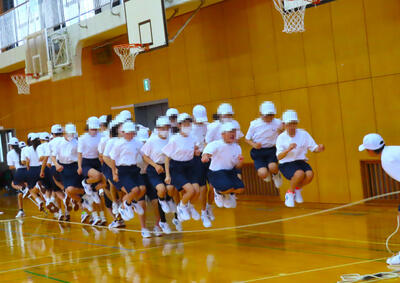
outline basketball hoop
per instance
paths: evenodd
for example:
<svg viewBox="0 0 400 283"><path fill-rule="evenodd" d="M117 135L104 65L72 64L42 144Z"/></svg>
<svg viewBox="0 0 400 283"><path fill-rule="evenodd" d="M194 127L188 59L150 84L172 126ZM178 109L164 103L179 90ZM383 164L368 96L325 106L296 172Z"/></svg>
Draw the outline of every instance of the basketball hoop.
<svg viewBox="0 0 400 283"><path fill-rule="evenodd" d="M16 85L18 90L18 94L30 94L30 79L31 77L36 79L40 77L39 76L34 74L18 74L14 75L11 75L12 82L13 81Z"/></svg>
<svg viewBox="0 0 400 283"><path fill-rule="evenodd" d="M134 70L134 67L136 56L142 52L146 50L149 50L149 45L147 44L123 44L119 45L116 45L113 47L115 52L119 57L121 60L123 66L123 70Z"/></svg>
<svg viewBox="0 0 400 283"><path fill-rule="evenodd" d="M303 32L305 31L304 22L305 10L308 4L312 4L317 5L322 1L320 0L299 0L301 1L295 0L273 0L275 7L281 14L283 18L284 24L283 32L290 34L290 33ZM285 1L289 2L296 2L300 5L294 8L286 9L284 5Z"/></svg>

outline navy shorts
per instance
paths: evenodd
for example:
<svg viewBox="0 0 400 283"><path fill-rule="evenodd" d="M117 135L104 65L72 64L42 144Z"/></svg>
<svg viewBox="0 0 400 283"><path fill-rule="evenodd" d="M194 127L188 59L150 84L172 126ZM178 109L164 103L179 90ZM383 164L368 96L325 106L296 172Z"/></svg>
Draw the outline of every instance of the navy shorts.
<svg viewBox="0 0 400 283"><path fill-rule="evenodd" d="M54 179L58 182L62 182L61 175L61 173L57 171L55 166L53 166L50 168L51 172L51 173Z"/></svg>
<svg viewBox="0 0 400 283"><path fill-rule="evenodd" d="M141 201L145 200L145 197L146 195L150 201L155 200L153 199L158 199L157 190L152 186L148 177L148 174L143 174L141 175L145 183L146 188L146 192L145 196L143 196L140 200Z"/></svg>
<svg viewBox="0 0 400 283"><path fill-rule="evenodd" d="M133 188L146 185L140 173L140 169L139 167L135 165L130 165L132 166L118 166L118 171L120 187L124 187L127 192L130 193Z"/></svg>
<svg viewBox="0 0 400 283"><path fill-rule="evenodd" d="M45 177L41 179L42 184L45 188L46 190L55 191L60 191L60 189L55 183L53 179L52 173L50 168L46 166L45 169L44 174L45 172Z"/></svg>
<svg viewBox="0 0 400 283"><path fill-rule="evenodd" d="M25 168L20 168L16 170L14 176L13 175L13 180L15 185L23 185L26 181L27 183L27 169Z"/></svg>
<svg viewBox="0 0 400 283"><path fill-rule="evenodd" d="M82 161L82 175L86 178L88 177L88 173L90 169L94 169L100 172L101 172L102 166L100 160L97 158L93 159L89 159L83 158Z"/></svg>
<svg viewBox="0 0 400 283"><path fill-rule="evenodd" d="M268 168L269 163L278 163L277 157L276 154L276 146L269 148L264 148L258 149L252 148L250 152L251 158L253 159L256 170L260 169L261 168Z"/></svg>
<svg viewBox="0 0 400 283"><path fill-rule="evenodd" d="M102 172L106 179L107 180L109 180L116 188L121 189L119 182L118 183L113 180L113 178L112 169L105 163L103 163L102 166L101 172Z"/></svg>
<svg viewBox="0 0 400 283"><path fill-rule="evenodd" d="M29 189L31 189L35 187L37 182L41 179L40 178L41 166L33 166L28 169L30 170L27 170L27 181Z"/></svg>
<svg viewBox="0 0 400 283"><path fill-rule="evenodd" d="M71 187L82 188L82 183L83 177L77 174L78 165L75 161L74 163L68 164L64 164L60 163L64 168L62 172L61 171L61 176L62 182L65 188Z"/></svg>
<svg viewBox="0 0 400 283"><path fill-rule="evenodd" d="M291 180L296 171L301 170L305 172L308 171L312 171L312 169L310 165L303 160L296 160L296 161L280 164L279 165L279 169L286 179Z"/></svg>
<svg viewBox="0 0 400 283"><path fill-rule="evenodd" d="M154 188L158 186L159 184L163 184L165 185L164 181L166 177L166 176L165 172L160 174L158 174L154 167L150 165L149 164L146 171L149 182ZM161 166L165 169L165 168L164 164L158 164Z"/></svg>
<svg viewBox="0 0 400 283"><path fill-rule="evenodd" d="M207 175L210 163L211 162L205 163L204 164L201 160L201 156L195 156L193 160L193 170L197 173L196 175L197 179L195 183L199 184L200 187L205 186L207 182Z"/></svg>
<svg viewBox="0 0 400 283"><path fill-rule="evenodd" d="M234 188L232 189L237 189L244 188L244 183L238 178L237 173L235 169L231 169L233 170L224 170L212 171L210 170L208 174L208 179L211 184L215 189L217 191L218 191L222 192Z"/></svg>
<svg viewBox="0 0 400 283"><path fill-rule="evenodd" d="M105 207L110 208L112 208L112 201L108 198L107 194L104 194L104 197Z"/></svg>
<svg viewBox="0 0 400 283"><path fill-rule="evenodd" d="M193 164L193 159L189 161L176 161L171 159L170 161L170 165L171 183L176 187L179 192L183 189L183 186L189 183L191 184L196 183L198 179L197 174L199 172L195 172Z"/></svg>

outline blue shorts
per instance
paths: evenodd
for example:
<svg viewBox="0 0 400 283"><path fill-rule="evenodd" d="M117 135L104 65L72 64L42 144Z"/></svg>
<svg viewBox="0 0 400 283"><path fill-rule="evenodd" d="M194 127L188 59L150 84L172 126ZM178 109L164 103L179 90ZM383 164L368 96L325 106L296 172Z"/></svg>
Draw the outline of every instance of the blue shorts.
<svg viewBox="0 0 400 283"><path fill-rule="evenodd" d="M296 171L301 170L305 172L310 171L312 171L312 169L310 165L303 160L296 160L296 161L280 164L279 165L279 169L286 179L291 180Z"/></svg>
<svg viewBox="0 0 400 283"><path fill-rule="evenodd" d="M82 161L82 175L86 178L88 177L88 173L90 169L94 169L100 172L101 172L101 167L102 167L99 159L97 158L93 159L89 159L83 158Z"/></svg>
<svg viewBox="0 0 400 283"><path fill-rule="evenodd" d="M199 184L200 187L205 186L207 182L207 175L210 164L210 162L206 163L203 163L201 160L201 156L195 156L193 160L193 169L196 173L196 175L197 179L195 183Z"/></svg>
<svg viewBox="0 0 400 283"><path fill-rule="evenodd" d="M158 174L154 167L150 165L149 164L146 171L149 182L151 185L151 186L155 188L156 187L160 184L164 184L165 185L164 181L166 177L166 176L165 172L160 174ZM164 164L158 164L161 166L165 169L165 168Z"/></svg>
<svg viewBox="0 0 400 283"><path fill-rule="evenodd" d="M41 166L33 166L28 170L27 171L27 181L29 189L31 189L35 187L37 182L41 179L40 178Z"/></svg>
<svg viewBox="0 0 400 283"><path fill-rule="evenodd" d="M238 178L237 173L235 169L231 169L233 170L225 170L211 171L211 169L208 173L208 179L211 184L215 189L217 191L218 191L222 192L234 188L232 189L237 189L244 188L244 183Z"/></svg>
<svg viewBox="0 0 400 283"><path fill-rule="evenodd" d="M26 181L27 183L27 168L20 168L16 170L14 175L13 177L13 181L15 185L23 185Z"/></svg>
<svg viewBox="0 0 400 283"><path fill-rule="evenodd" d="M176 161L171 159L170 162L170 169L171 181L172 185L174 185L179 192L183 189L183 186L189 183L192 184L197 182L198 178L194 169L193 163L193 159L189 161Z"/></svg>
<svg viewBox="0 0 400 283"><path fill-rule="evenodd" d="M139 200L141 201L145 200L145 196L147 196L150 201L155 200L153 199L158 199L157 190L152 186L148 177L148 174L143 174L141 175L145 183L146 189L146 194ZM150 165L147 167L151 167Z"/></svg>
<svg viewBox="0 0 400 283"><path fill-rule="evenodd" d="M69 187L83 188L82 187L82 183L83 177L77 174L78 165L77 162L73 162L75 163L68 164L64 164L60 163L64 168L61 174L62 183L63 183L65 189Z"/></svg>
<svg viewBox="0 0 400 283"><path fill-rule="evenodd" d="M127 192L130 193L133 188L146 185L140 173L140 169L139 167L135 165L130 165L132 166L118 166L118 171L120 187L124 187Z"/></svg>
<svg viewBox="0 0 400 283"><path fill-rule="evenodd" d="M45 188L46 190L55 191L60 191L60 189L55 183L53 179L52 173L50 168L46 166L45 169L44 174L45 172L45 177L41 179L42 184Z"/></svg>
<svg viewBox="0 0 400 283"><path fill-rule="evenodd" d="M101 172L102 172L106 179L107 180L111 182L114 186L120 190L121 188L120 184L114 181L113 178L112 169L105 163L103 163L102 166Z"/></svg>
<svg viewBox="0 0 400 283"><path fill-rule="evenodd" d="M261 168L268 168L269 163L278 163L277 157L276 154L276 146L269 148L264 148L258 149L252 148L250 152L251 158L253 159L256 170L260 169Z"/></svg>
<svg viewBox="0 0 400 283"><path fill-rule="evenodd" d="M104 194L104 197L105 207L110 208L112 208L112 201L108 198L107 194Z"/></svg>
<svg viewBox="0 0 400 283"><path fill-rule="evenodd" d="M61 173L57 171L55 166L52 166L50 169L52 175L55 180L59 182L62 182L61 175Z"/></svg>

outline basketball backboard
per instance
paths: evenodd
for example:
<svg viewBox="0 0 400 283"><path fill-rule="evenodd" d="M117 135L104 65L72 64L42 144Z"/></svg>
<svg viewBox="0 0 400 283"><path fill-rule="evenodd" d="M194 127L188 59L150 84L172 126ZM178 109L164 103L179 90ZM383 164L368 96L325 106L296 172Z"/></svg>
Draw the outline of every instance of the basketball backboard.
<svg viewBox="0 0 400 283"><path fill-rule="evenodd" d="M168 39L167 26L165 14L164 0L130 0L125 2L125 8L127 27L129 42L131 44L136 44L149 45L150 50L168 46Z"/></svg>

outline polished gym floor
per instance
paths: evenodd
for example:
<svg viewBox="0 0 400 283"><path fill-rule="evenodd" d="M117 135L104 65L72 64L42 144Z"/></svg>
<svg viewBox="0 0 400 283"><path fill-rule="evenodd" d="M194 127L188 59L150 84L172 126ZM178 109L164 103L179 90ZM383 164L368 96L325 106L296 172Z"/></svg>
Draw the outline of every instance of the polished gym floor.
<svg viewBox="0 0 400 283"><path fill-rule="evenodd" d="M285 208L282 202L241 198L236 209L214 209L216 219L212 228L208 230L202 228L201 222L188 221L183 224L184 232L142 240L137 217L122 231L110 231L106 228L78 224L79 214L72 214L72 223L59 223L43 213L39 212L29 200L24 201L26 217L22 220L15 220L16 197L0 195L0 210L4 212L0 217L0 282L338 282L341 274L352 273L366 274L375 272L388 271L385 260L390 255L385 249L385 239L396 227L396 207L379 205L360 205L341 210L284 221L271 221L317 212L337 205L303 204L293 209ZM392 240L391 249L400 251L400 235L396 235ZM153 222L152 212L148 211L148 224L151 229Z"/></svg>

